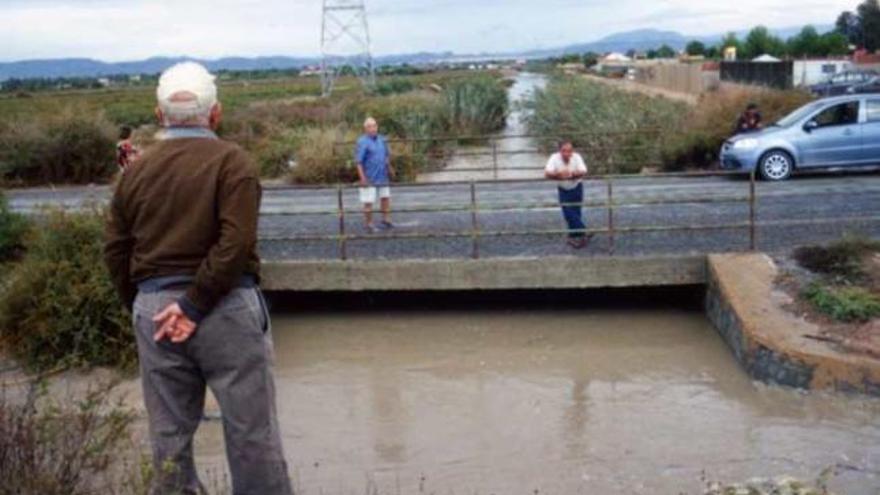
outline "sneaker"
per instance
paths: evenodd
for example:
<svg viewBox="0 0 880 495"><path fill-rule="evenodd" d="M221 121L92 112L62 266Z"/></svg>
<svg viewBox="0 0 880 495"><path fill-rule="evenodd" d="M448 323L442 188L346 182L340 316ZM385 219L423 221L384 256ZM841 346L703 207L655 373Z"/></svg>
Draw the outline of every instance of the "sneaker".
<svg viewBox="0 0 880 495"><path fill-rule="evenodd" d="M389 230L394 228L394 225L390 222L386 221L382 221L379 225L379 229L385 230Z"/></svg>
<svg viewBox="0 0 880 495"><path fill-rule="evenodd" d="M567 244L574 249L582 249L586 247L588 242L587 238L572 238L567 241Z"/></svg>

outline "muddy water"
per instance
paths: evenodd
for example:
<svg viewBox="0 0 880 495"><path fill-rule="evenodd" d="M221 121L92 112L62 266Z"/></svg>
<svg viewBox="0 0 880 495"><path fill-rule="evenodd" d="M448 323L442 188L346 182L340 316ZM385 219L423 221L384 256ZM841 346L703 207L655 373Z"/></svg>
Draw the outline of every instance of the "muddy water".
<svg viewBox="0 0 880 495"><path fill-rule="evenodd" d="M274 317L279 411L288 456L302 493L362 493L374 486L382 493L653 493L699 493L701 471L719 480L742 480L755 476L788 474L809 479L836 462L849 466L832 484L840 493L876 495L880 482L880 402L826 395L809 395L752 384L734 363L729 352L699 312L639 310L523 310L519 311L370 312L322 313ZM223 464L221 425L212 421L201 426L197 444L200 464L209 471Z"/></svg>
<svg viewBox="0 0 880 495"><path fill-rule="evenodd" d="M541 167L546 163L547 156L537 153L537 145L532 139L519 137L529 132L524 120L526 114L522 104L536 89L543 89L546 85L547 79L544 75L532 73L519 73L508 91L508 97L511 104L511 111L507 118L505 129L497 134L497 173L492 169L496 166L493 158L491 145L473 146L463 146L458 149L456 154L441 171L419 174L418 182L436 182L505 179L522 179L539 178L543 176ZM478 171L468 171L476 168L488 170Z"/></svg>

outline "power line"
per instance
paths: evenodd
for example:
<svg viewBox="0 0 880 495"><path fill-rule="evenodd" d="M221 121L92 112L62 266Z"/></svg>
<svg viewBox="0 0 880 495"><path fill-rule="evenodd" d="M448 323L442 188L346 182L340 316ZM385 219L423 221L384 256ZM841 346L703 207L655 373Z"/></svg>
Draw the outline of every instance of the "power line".
<svg viewBox="0 0 880 495"><path fill-rule="evenodd" d="M364 0L323 0L323 10L321 34L322 68L321 66L322 93L325 97L331 95L337 79L346 68L350 68L361 80L365 87L372 88L375 83L375 75L371 50L371 43L366 9Z"/></svg>

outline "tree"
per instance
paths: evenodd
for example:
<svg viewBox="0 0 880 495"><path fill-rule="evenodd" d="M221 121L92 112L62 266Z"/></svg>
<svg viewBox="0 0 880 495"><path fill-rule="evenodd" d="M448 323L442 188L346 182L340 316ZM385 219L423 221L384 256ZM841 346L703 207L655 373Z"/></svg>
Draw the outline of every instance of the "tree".
<svg viewBox="0 0 880 495"><path fill-rule="evenodd" d="M704 55L707 59L716 59L720 58L720 51L718 46L713 46L706 47Z"/></svg>
<svg viewBox="0 0 880 495"><path fill-rule="evenodd" d="M677 54L676 50L665 44L657 49L657 58L675 58Z"/></svg>
<svg viewBox="0 0 880 495"><path fill-rule="evenodd" d="M803 28L800 33L788 40L787 49L788 54L794 57L798 57L821 56L828 54L823 52L824 44L822 38L813 26L809 25Z"/></svg>
<svg viewBox="0 0 880 495"><path fill-rule="evenodd" d="M765 26L757 26L750 31L747 36L744 45L744 55L753 58L766 54L778 57L784 55L785 49L785 44L780 38L773 36Z"/></svg>
<svg viewBox="0 0 880 495"><path fill-rule="evenodd" d="M637 51L634 49L630 49L624 54L628 57L632 59L635 59L637 55Z"/></svg>
<svg viewBox="0 0 880 495"><path fill-rule="evenodd" d="M860 23L860 27L862 38L862 44L864 48L872 52L880 49L880 1L876 0L865 0L857 7L857 12Z"/></svg>
<svg viewBox="0 0 880 495"><path fill-rule="evenodd" d="M821 39L822 55L827 56L847 55L849 52L849 42L845 36L836 32L831 32L823 35Z"/></svg>
<svg viewBox="0 0 880 495"><path fill-rule="evenodd" d="M594 52L588 52L582 55L582 60L585 66L589 68L596 65L599 61L600 55Z"/></svg>
<svg viewBox="0 0 880 495"><path fill-rule="evenodd" d="M700 41L694 40L687 44L685 51L688 55L693 56L705 56L706 48L704 44Z"/></svg>
<svg viewBox="0 0 880 495"><path fill-rule="evenodd" d="M835 31L840 34L846 37L849 43L856 45L861 45L862 40L861 27L861 21L857 15L850 11L844 11L839 16L835 25Z"/></svg>

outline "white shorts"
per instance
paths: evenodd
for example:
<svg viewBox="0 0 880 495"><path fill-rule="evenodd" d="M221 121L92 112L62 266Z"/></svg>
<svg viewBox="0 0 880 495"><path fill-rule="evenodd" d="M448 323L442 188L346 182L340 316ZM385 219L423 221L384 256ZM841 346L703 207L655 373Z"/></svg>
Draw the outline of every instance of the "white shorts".
<svg viewBox="0 0 880 495"><path fill-rule="evenodd" d="M360 187L360 201L364 204L373 204L377 201L377 196L382 199L391 198L391 191L389 186L384 186L378 187L374 186Z"/></svg>

